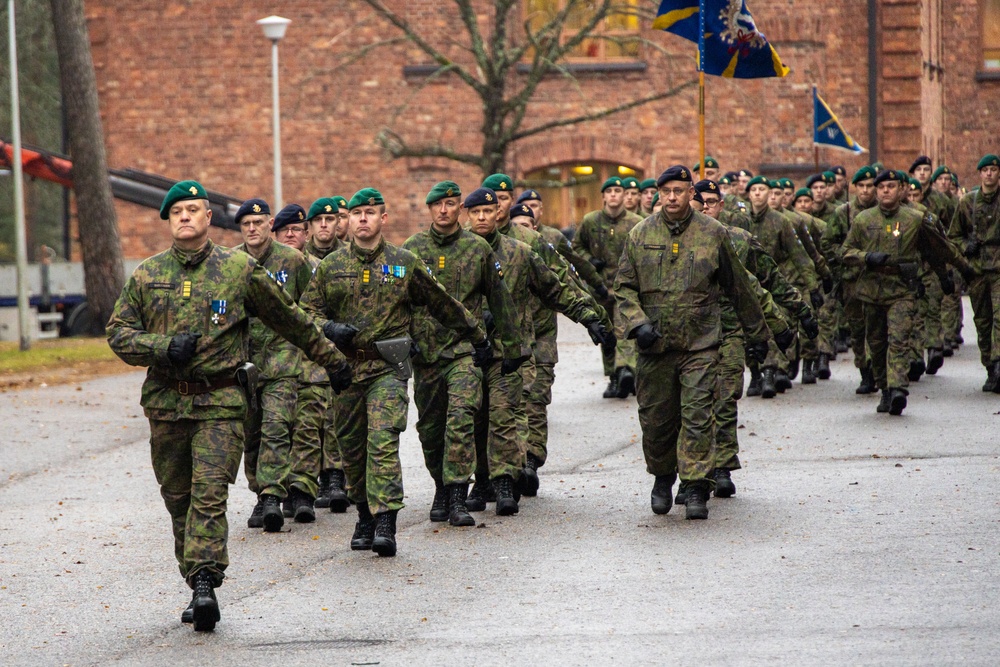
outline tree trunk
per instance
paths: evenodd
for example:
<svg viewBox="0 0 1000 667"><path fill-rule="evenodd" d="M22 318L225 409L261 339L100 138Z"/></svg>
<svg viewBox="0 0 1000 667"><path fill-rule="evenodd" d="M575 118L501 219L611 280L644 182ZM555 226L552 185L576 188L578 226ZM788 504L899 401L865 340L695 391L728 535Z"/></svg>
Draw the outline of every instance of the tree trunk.
<svg viewBox="0 0 1000 667"><path fill-rule="evenodd" d="M102 333L124 283L124 272L116 213L108 175L96 80L82 0L51 0L52 13L59 64L62 95L71 157L73 161L73 175L87 298L96 335Z"/></svg>

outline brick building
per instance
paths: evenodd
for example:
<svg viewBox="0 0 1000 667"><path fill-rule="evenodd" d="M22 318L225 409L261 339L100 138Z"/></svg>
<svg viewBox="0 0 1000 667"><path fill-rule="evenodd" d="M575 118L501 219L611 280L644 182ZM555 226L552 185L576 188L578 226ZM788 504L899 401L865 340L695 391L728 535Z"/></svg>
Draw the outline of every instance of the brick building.
<svg viewBox="0 0 1000 667"><path fill-rule="evenodd" d="M254 21L275 11L293 20L280 49L284 200L307 204L320 195L349 194L368 184L381 188L390 209L389 238L400 241L428 221L422 198L434 182L450 177L470 191L482 178L477 169L441 159L389 159L374 138L386 126L413 142L440 142L473 154L481 149L479 100L452 75L428 79L428 58L410 43L393 43L352 61L364 46L400 35L359 0L268 3L257 0L166 0L161 3L137 3L132 0L88 0L87 9L110 167L135 168L175 178L197 178L211 189L239 197L272 196L270 47ZM755 19L792 71L785 79L737 81L709 77L707 88L708 151L727 169L744 168L801 179L813 170L811 87L814 83L853 137L873 151L860 159L831 149L819 150L820 162L855 168L875 157L889 165L906 168L920 152L951 165L965 184L975 182L974 165L981 153L1000 150L1000 0L845 0L834 3L752 0ZM546 190L550 224L568 225L599 201L597 182L608 172L654 175L670 164L697 161L697 87L688 87L677 96L583 125L558 129L523 140L507 156L507 172L536 183L573 180L574 185ZM576 80L550 76L529 108L529 118L539 122L601 108L694 79L694 47L680 38L649 29L649 19L618 21L617 30L634 31L650 43L629 49L589 43L568 64ZM453 43L465 34L451 3L440 0L391 0L429 39L460 63L469 57ZM120 202L119 212L126 257L141 257L163 248L167 234L155 211ZM566 0L525 0L514 9L515 27L532 11L557 7ZM493 11L480 1L479 25L485 30ZM234 232L218 232L222 243L236 243Z"/></svg>

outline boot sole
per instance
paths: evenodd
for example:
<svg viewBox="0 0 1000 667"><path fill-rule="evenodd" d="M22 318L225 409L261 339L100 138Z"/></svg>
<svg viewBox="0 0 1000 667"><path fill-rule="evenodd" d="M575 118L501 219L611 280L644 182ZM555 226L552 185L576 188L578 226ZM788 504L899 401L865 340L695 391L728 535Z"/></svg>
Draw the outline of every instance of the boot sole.
<svg viewBox="0 0 1000 667"><path fill-rule="evenodd" d="M801 382L802 385L808 385L817 384L816 379L815 377L811 377L803 376Z"/></svg>
<svg viewBox="0 0 1000 667"><path fill-rule="evenodd" d="M345 513L350 505L350 502L346 495L342 498L336 497L331 497L329 503L329 511L332 513Z"/></svg>
<svg viewBox="0 0 1000 667"><path fill-rule="evenodd" d="M352 540L350 545L351 551L368 551L372 550L373 545L373 541L369 540Z"/></svg>
<svg viewBox="0 0 1000 667"><path fill-rule="evenodd" d="M519 507L516 501L512 500L497 500L496 514L499 516L508 516L516 514L519 512Z"/></svg>
<svg viewBox="0 0 1000 667"><path fill-rule="evenodd" d="M666 515L672 508L673 504L670 498L666 498L651 496L651 508L653 513L657 515Z"/></svg>
<svg viewBox="0 0 1000 667"><path fill-rule="evenodd" d="M896 396L891 399L890 403L889 414L895 416L900 416L907 403L906 396Z"/></svg>
<svg viewBox="0 0 1000 667"><path fill-rule="evenodd" d="M474 518L467 514L460 518L456 521L449 518L449 525L456 527L474 527L476 523Z"/></svg>
<svg viewBox="0 0 1000 667"><path fill-rule="evenodd" d="M708 506L693 508L689 506L686 507L685 518L687 520L704 520L708 518Z"/></svg>
<svg viewBox="0 0 1000 667"><path fill-rule="evenodd" d="M297 510L294 516L294 521L297 523L310 523L315 522L316 518L315 512L311 507L310 508Z"/></svg>
<svg viewBox="0 0 1000 667"><path fill-rule="evenodd" d="M775 391L762 391L761 396L764 399L772 399L776 396L777 392L777 390L773 390Z"/></svg>
<svg viewBox="0 0 1000 667"><path fill-rule="evenodd" d="M315 500L314 505L317 508L326 508L330 507L331 501L329 497L325 497L321 496Z"/></svg>
<svg viewBox="0 0 1000 667"><path fill-rule="evenodd" d="M193 606L190 606L182 612L181 619L182 624L193 624L194 621Z"/></svg>
<svg viewBox="0 0 1000 667"><path fill-rule="evenodd" d="M284 524L284 515L279 511L270 514L266 513L263 518L263 528L264 532L279 532Z"/></svg>
<svg viewBox="0 0 1000 667"><path fill-rule="evenodd" d="M381 557L394 557L396 554L396 546L395 542L387 538L377 537L372 541L371 550Z"/></svg>
<svg viewBox="0 0 1000 667"><path fill-rule="evenodd" d="M247 524L248 528L258 529L264 527L264 522L262 517L257 517L259 518L254 518L248 519Z"/></svg>
<svg viewBox="0 0 1000 667"><path fill-rule="evenodd" d="M434 510L432 510L429 515L429 518L431 522L439 523L444 522L449 520L449 514L447 510L441 510L441 513L437 514L436 515Z"/></svg>
<svg viewBox="0 0 1000 667"><path fill-rule="evenodd" d="M199 632L208 632L213 631L217 623L221 618L217 601L209 598L195 601L192 615L194 631Z"/></svg>
<svg viewBox="0 0 1000 667"><path fill-rule="evenodd" d="M829 380L831 376L831 372L828 370L824 371L819 371L816 375L817 378L821 380Z"/></svg>

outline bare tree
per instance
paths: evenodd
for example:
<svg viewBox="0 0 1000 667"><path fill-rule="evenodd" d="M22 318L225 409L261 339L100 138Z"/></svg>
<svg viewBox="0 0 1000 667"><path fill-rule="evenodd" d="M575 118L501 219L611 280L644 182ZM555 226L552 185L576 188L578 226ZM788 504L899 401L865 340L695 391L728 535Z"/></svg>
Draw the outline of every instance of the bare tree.
<svg viewBox="0 0 1000 667"><path fill-rule="evenodd" d="M112 192L109 183L102 126L99 111L96 79L82 0L51 0L52 13L59 64L61 87L71 155L74 164L73 175L85 278L85 286L94 333L102 333L125 281L120 241Z"/></svg>
<svg viewBox="0 0 1000 667"><path fill-rule="evenodd" d="M493 19L490 32L480 30L474 0L453 0L464 31L459 46L470 54L469 63L459 63L446 55L446 48L436 46L428 35L380 0L364 0L375 12L399 31L437 66L425 82L450 74L474 92L482 104L482 150L477 154L439 143L412 144L391 127L383 128L376 138L391 157L439 157L479 167L484 175L502 171L511 145L521 140L556 128L581 124L674 96L697 83L695 78L655 89L651 93L586 113L529 124L525 122L529 105L545 79L553 75L574 79L566 59L585 41L603 40L617 44L643 44L656 51L662 49L636 34L624 36L604 33L601 28L610 16L637 16L642 20L651 19L651 8L639 9L635 4L612 0L566 0L551 14L529 18L522 26L515 21L512 11L522 0L491 0ZM572 18L576 32L569 34L566 28ZM397 40L386 40L384 44L394 44Z"/></svg>

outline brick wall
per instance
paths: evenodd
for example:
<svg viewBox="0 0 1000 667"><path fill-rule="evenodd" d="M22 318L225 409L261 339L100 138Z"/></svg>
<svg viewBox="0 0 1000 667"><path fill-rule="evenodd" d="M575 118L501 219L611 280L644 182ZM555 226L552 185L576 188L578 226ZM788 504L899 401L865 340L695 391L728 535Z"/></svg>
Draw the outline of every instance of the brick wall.
<svg viewBox="0 0 1000 667"><path fill-rule="evenodd" d="M409 140L439 141L474 154L481 149L479 101L450 75L434 81L403 75L402 66L428 62L419 49L404 43L385 47L357 62L344 62L366 45L397 36L359 1L300 0L280 7L258 0L163 0L154 11L130 0L90 0L87 5L110 166L131 167L172 177L200 179L208 188L242 197L272 197L270 46L253 21L276 11L294 20L280 46L284 197L307 206L317 196L351 193L369 184L382 189L390 208L389 238L399 242L428 221L422 198L434 182L451 177L470 190L481 178L476 169L438 159L387 160L373 139L380 128L390 126ZM786 164L789 174L805 174L813 163L811 89L814 82L856 140L868 145L867 0L821 3L757 0L751 4L755 17L793 72L784 79L737 81L709 77L707 88L708 150L728 169ZM522 141L509 155L508 170L516 176L540 167L572 160L604 160L639 166L651 175L678 161L690 165L697 160L696 86L673 98L583 126L560 129ZM943 3L943 156L968 183L980 153L996 149L996 99L1000 82L978 82L978 1L950 0ZM922 148L921 0L879 0L883 32L880 42L880 158L904 169ZM545 82L529 111L529 124L597 108L695 78L693 46L671 35L648 30L643 34L665 50L645 50L646 72L579 74L575 83L555 77ZM126 256L143 256L162 249L169 241L156 211L122 203L118 208ZM462 32L456 18L440 11L451 4L427 0L409 0L405 14L451 57L463 63L469 56L446 39ZM855 169L867 159L823 148L819 160ZM480 25L485 29L490 13L480 12ZM236 243L232 233L221 235L225 242Z"/></svg>

